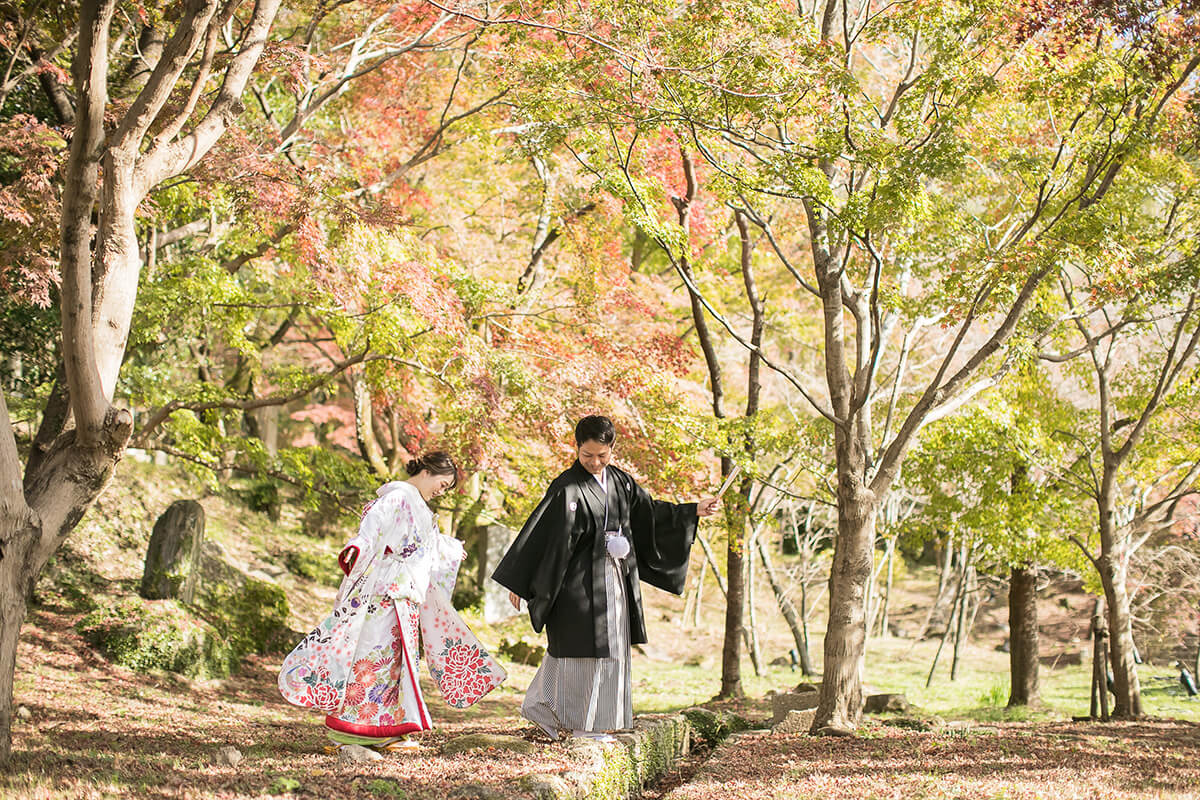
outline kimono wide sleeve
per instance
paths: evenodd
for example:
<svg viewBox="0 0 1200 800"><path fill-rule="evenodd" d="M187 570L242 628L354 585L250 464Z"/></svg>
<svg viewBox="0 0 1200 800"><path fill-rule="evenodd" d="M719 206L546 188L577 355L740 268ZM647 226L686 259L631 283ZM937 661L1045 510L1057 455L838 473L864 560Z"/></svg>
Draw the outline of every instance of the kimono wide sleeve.
<svg viewBox="0 0 1200 800"><path fill-rule="evenodd" d="M438 532L433 539L434 557L430 583L431 587L437 587L448 597L452 596L458 569L465 557L465 552L462 542L456 538Z"/></svg>
<svg viewBox="0 0 1200 800"><path fill-rule="evenodd" d="M578 502L571 502L569 488L552 485L494 571L492 579L527 601L532 625L535 631L541 631L563 585L571 553Z"/></svg>
<svg viewBox="0 0 1200 800"><path fill-rule="evenodd" d="M635 484L631 501L630 518L631 532L640 580L677 595L684 591L691 549L694 542L698 519L696 503L678 504L655 500L641 487Z"/></svg>

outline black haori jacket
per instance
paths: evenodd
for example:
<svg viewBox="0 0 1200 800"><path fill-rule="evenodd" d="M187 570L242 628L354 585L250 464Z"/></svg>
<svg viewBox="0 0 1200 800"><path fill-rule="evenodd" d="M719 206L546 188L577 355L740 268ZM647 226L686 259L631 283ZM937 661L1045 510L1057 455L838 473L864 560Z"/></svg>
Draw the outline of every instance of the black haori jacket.
<svg viewBox="0 0 1200 800"><path fill-rule="evenodd" d="M608 465L607 526L606 520L606 493L593 476L578 461L555 479L492 575L493 579L527 601L533 629L547 631L549 654L559 658L599 658L620 656L609 652L604 562L607 557L604 530L620 530L630 542L631 552L620 563L619 572L625 580L631 645L647 642L639 580L678 595L683 591L698 519L696 503L676 504L653 500L625 471Z"/></svg>

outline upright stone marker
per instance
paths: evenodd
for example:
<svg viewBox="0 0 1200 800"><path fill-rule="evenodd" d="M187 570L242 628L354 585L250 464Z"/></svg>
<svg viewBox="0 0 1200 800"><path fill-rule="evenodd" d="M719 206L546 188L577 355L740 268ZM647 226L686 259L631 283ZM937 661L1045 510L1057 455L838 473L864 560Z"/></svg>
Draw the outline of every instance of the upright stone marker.
<svg viewBox="0 0 1200 800"><path fill-rule="evenodd" d="M156 521L148 547L140 590L140 594L147 599L177 598L186 603L193 603L196 587L197 567L204 536L205 516L203 507L195 500L180 500L173 503Z"/></svg>
<svg viewBox="0 0 1200 800"><path fill-rule="evenodd" d="M494 623L511 617L518 613L511 605L508 598L508 590L491 580L491 574L515 537L515 531L498 524L490 524L482 527L482 540L480 546L480 581L484 596L484 618L487 623Z"/></svg>

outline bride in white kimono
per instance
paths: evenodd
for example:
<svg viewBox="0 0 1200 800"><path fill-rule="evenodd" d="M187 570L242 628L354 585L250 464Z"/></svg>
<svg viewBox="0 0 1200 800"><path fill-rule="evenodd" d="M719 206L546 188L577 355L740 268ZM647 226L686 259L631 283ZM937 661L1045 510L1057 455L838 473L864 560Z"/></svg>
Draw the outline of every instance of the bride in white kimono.
<svg viewBox="0 0 1200 800"><path fill-rule="evenodd" d="M456 484L457 468L447 454L434 451L408 464L409 479L385 484L364 511L358 533L339 554L339 564L346 573L332 611L284 660L277 683L284 698L291 704L323 710L329 737L339 744L357 744L379 747L414 746L403 737L433 727L418 682L418 630L430 672L448 705L460 708L472 705L506 679L506 673L477 640L453 608L449 599L464 552L461 541L440 533L427 502Z"/></svg>

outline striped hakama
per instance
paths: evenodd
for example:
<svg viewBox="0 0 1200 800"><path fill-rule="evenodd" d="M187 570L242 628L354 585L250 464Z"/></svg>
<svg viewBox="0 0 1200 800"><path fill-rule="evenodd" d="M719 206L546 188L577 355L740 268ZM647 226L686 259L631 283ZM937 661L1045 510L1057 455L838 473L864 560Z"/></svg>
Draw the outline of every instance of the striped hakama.
<svg viewBox="0 0 1200 800"><path fill-rule="evenodd" d="M528 688L522 707L522 716L538 725L555 739L574 731L601 732L631 729L633 724L630 675L631 655L628 608L625 583L611 555L604 558L609 653L616 655L609 658L558 658L547 654Z"/></svg>

